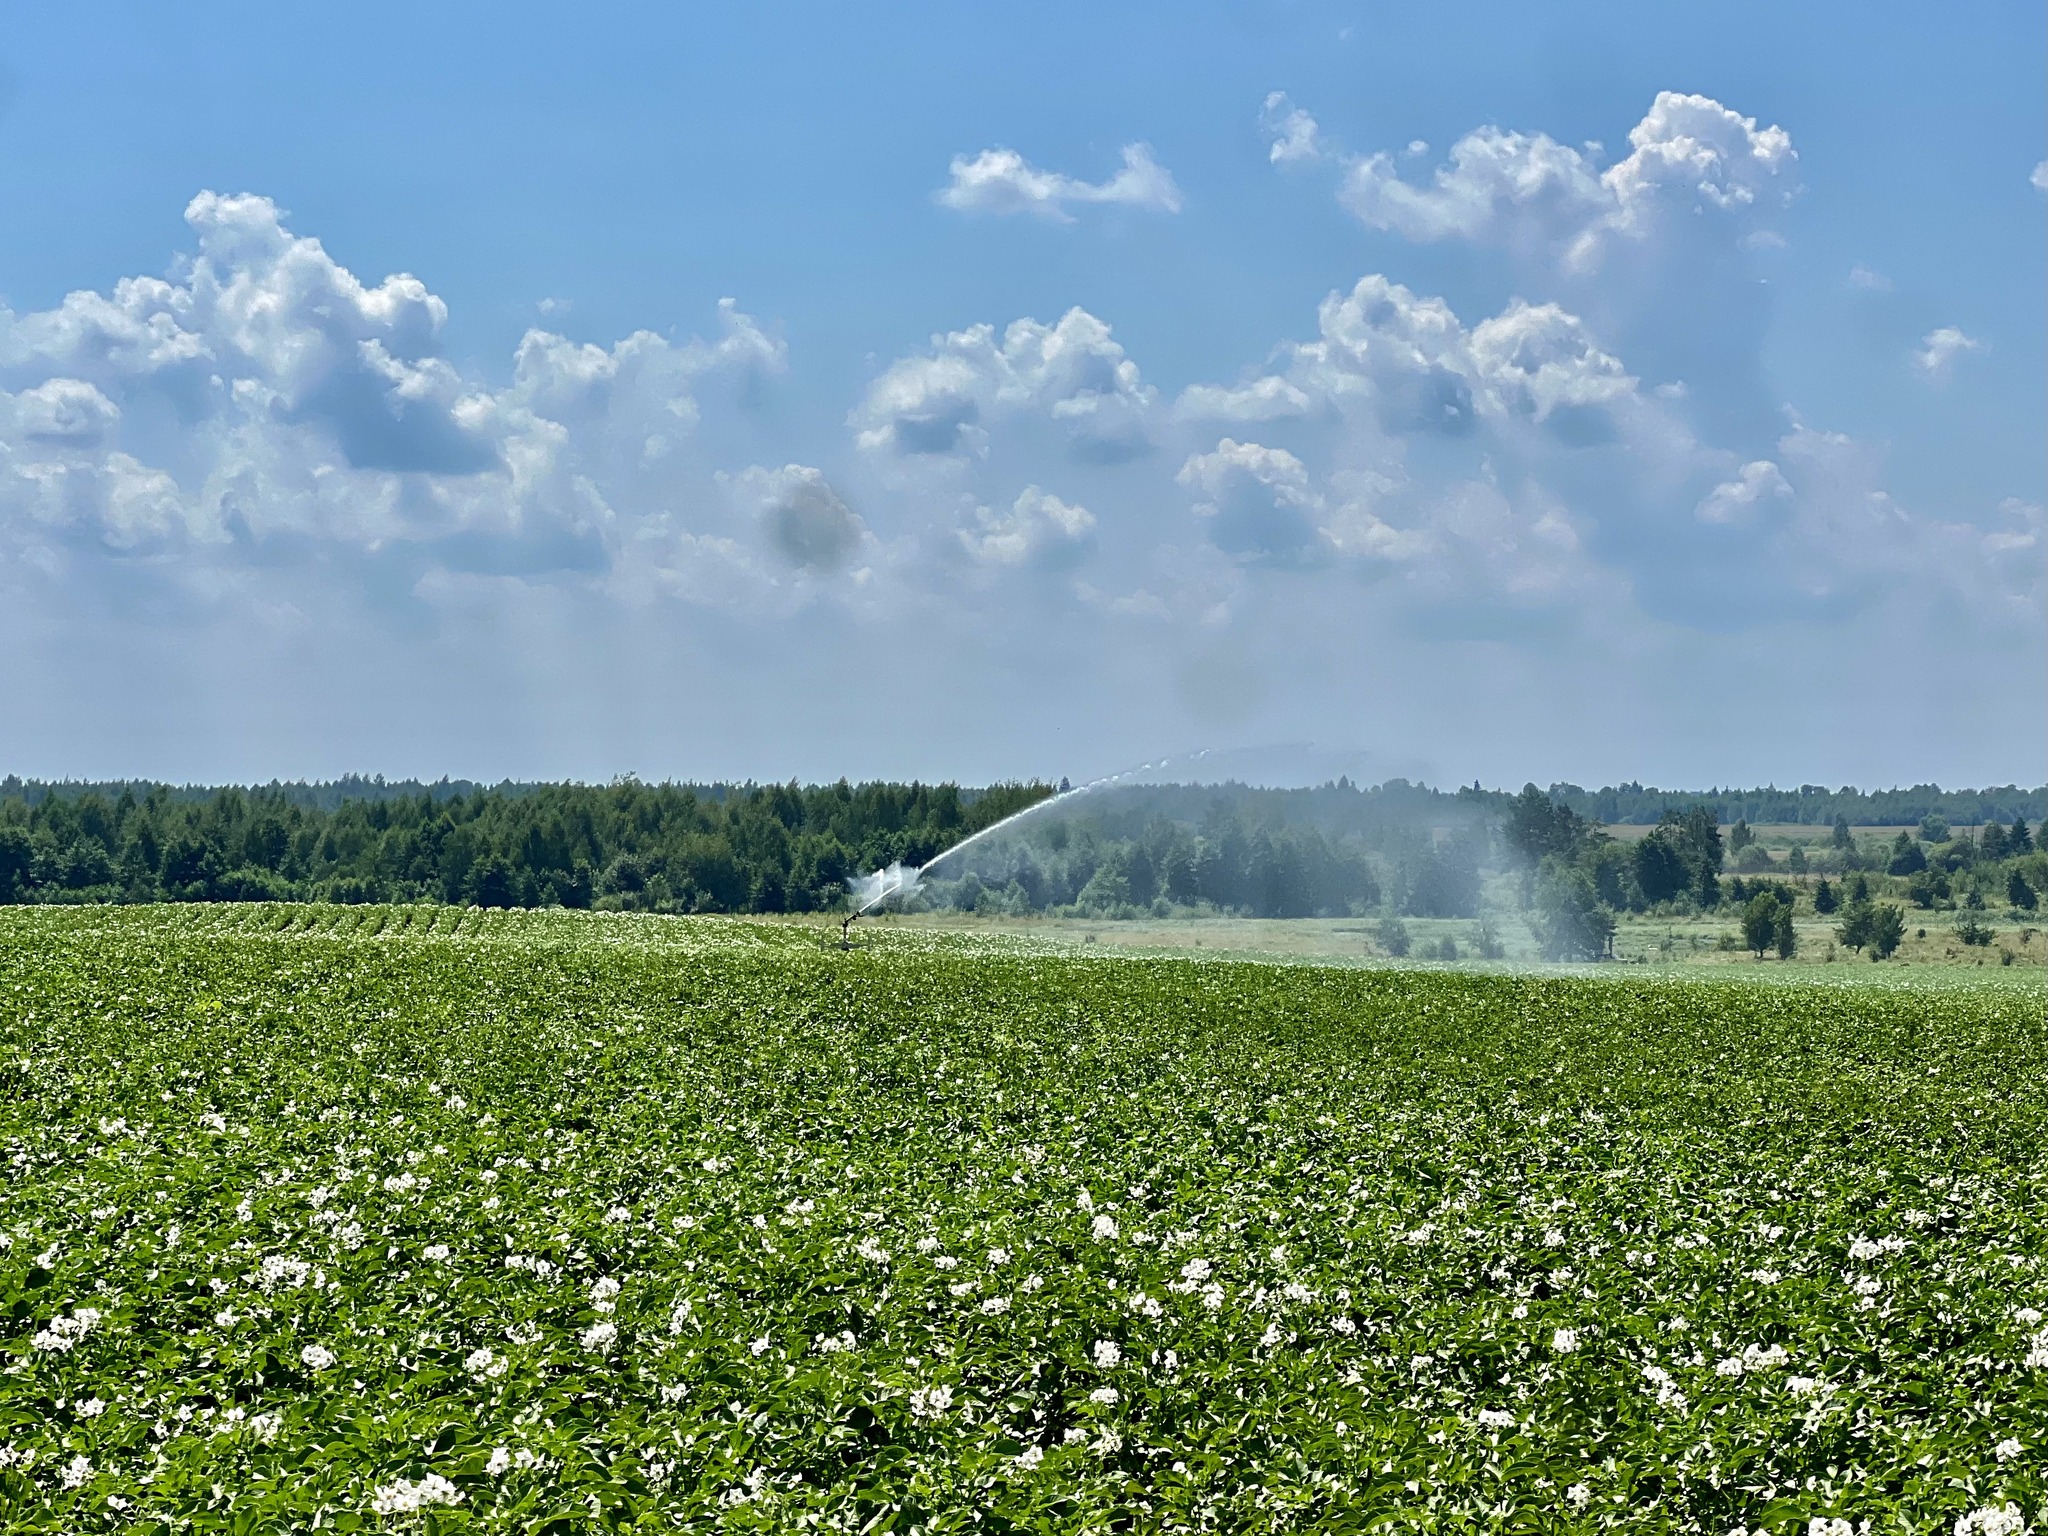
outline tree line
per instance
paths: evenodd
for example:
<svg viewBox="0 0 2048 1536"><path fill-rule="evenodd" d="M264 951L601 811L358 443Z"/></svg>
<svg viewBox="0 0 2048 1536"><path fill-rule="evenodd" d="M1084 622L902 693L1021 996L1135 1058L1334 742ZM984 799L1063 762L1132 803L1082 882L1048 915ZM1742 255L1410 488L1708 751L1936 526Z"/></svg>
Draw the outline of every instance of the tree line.
<svg viewBox="0 0 2048 1536"><path fill-rule="evenodd" d="M1727 827L1707 799L1665 804L1647 836L1614 838L1563 794L1527 785L1517 796L1470 786L1448 792L1400 780L1365 788L1342 779L1311 788L1275 789L1238 784L1130 786L1074 799L937 868L920 901L980 913L1066 912L1120 918L1203 910L1263 917L1378 916L1387 948L1405 945L1404 917L1473 919L1512 906L1524 910L1546 955L1593 959L1609 952L1619 913L1731 911L1758 953L1798 943L1790 914L1803 901L1818 915L1848 907L1842 943L1881 949L1891 922L1878 909L2033 912L2048 866L2024 815L1989 819L1971 834L1934 811L1889 839L1857 836L1839 811L1827 838L1773 862L1742 819ZM802 913L842 907L848 878L898 861L920 866L969 835L1056 792L1037 780L972 789L949 784L718 785L426 784L361 780L197 791L150 784L62 785L0 781L0 902L295 900L580 907L661 912ZM1973 791L1940 793L1969 810Z"/></svg>
<svg viewBox="0 0 2048 1536"><path fill-rule="evenodd" d="M1664 809L1652 832L1631 842L1615 839L1564 799L1530 784L1513 799L1501 824L1501 837L1522 870L1522 898L1546 957L1589 960L1609 955L1619 913L1734 911L1744 944L1761 958L1768 950L1790 959L1799 941L1792 917L1803 899L1818 916L1840 916L1835 938L1852 951L1887 959L1904 937L1906 906L1962 913L1956 931L1966 944L1988 943L1991 931L1977 915L2002 906L2021 916L2035 912L2048 877L2048 857L2023 816L1987 821L1972 837L1930 812L1915 830L1901 829L1890 839L1857 839L1846 815L1836 815L1826 845L1811 854L1796 845L1782 866L1765 858L1747 821L1739 820L1725 834L1707 802ZM1722 878L1731 851L1740 870L1781 869L1795 878L1746 882L1743 874Z"/></svg>
<svg viewBox="0 0 2048 1536"><path fill-rule="evenodd" d="M354 903L428 901L502 907L552 905L674 912L802 912L838 906L850 876L897 861L923 863L958 840L1054 793L1044 783L1009 783L971 791L952 784L772 785L719 790L624 781L608 786L552 785L343 799L329 809L277 787L220 789L200 798L159 786L125 786L117 793L0 794L0 901L86 902L313 900Z"/></svg>

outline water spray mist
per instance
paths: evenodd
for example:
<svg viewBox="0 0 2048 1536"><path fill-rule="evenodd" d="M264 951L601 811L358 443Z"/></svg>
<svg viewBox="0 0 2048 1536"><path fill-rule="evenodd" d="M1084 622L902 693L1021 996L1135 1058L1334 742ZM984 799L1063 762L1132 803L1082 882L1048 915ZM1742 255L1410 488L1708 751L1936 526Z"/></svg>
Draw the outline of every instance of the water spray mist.
<svg viewBox="0 0 2048 1536"><path fill-rule="evenodd" d="M842 945L850 942L850 928L856 920L891 900L915 893L925 872L980 841L1052 807L1143 774L1158 771L1175 762L1194 763L1211 755L1212 748L1150 762L1056 793L957 841L919 867L898 862L848 881L854 908L842 922Z"/></svg>

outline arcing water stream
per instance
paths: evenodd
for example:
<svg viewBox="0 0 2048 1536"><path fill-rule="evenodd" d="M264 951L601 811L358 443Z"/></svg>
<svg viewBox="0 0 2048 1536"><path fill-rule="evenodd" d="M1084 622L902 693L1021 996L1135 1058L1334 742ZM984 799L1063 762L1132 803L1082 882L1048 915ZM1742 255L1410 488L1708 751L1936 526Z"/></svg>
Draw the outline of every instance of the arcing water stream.
<svg viewBox="0 0 2048 1536"><path fill-rule="evenodd" d="M1194 763L1211 755L1211 748L1178 757L1163 758L1093 780L1043 799L957 841L919 867L897 863L848 881L855 909L842 923L842 940L846 937L853 922L890 900L914 893L924 872L976 843L1056 805L1179 762Z"/></svg>

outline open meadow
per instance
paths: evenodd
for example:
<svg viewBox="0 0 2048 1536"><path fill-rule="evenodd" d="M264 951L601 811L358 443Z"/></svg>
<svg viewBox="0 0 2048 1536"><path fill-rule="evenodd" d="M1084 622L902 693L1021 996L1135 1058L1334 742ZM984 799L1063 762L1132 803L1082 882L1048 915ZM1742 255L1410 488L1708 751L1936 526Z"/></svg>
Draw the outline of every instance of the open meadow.
<svg viewBox="0 0 2048 1536"><path fill-rule="evenodd" d="M2038 969L1732 966L1690 975L1263 964L878 923L841 951L815 925L621 914L251 905L0 910L0 1506L8 1532L374 1530L1798 1532L2009 1530L2048 1518L2048 1056Z"/></svg>

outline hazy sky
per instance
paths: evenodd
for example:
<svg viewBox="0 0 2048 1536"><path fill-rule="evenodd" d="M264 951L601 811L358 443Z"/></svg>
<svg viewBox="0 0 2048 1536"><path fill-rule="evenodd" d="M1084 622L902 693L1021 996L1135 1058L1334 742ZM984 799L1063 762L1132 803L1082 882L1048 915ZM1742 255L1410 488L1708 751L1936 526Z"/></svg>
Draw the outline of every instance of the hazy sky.
<svg viewBox="0 0 2048 1536"><path fill-rule="evenodd" d="M1255 4L548 6L496 3L28 7L0 45L0 772L220 780L333 775L1082 778L1173 750L1309 740L1450 781L2041 782L2048 753L2044 274L2048 226L2042 7Z"/></svg>

